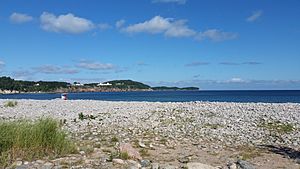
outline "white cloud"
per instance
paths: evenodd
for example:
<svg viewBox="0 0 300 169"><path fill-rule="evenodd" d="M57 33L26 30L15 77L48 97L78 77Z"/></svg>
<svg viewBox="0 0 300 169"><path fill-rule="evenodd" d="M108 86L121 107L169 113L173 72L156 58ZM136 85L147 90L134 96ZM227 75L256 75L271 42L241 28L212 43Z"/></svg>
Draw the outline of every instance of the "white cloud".
<svg viewBox="0 0 300 169"><path fill-rule="evenodd" d="M207 62L195 61L197 62L192 62L184 65L187 67L195 67L204 65L208 65L211 63Z"/></svg>
<svg viewBox="0 0 300 169"><path fill-rule="evenodd" d="M245 80L241 79L243 78L233 77L235 78L231 78L230 80L225 81L225 83L246 83L249 81Z"/></svg>
<svg viewBox="0 0 300 169"><path fill-rule="evenodd" d="M5 62L0 60L0 70L4 68L5 64Z"/></svg>
<svg viewBox="0 0 300 169"><path fill-rule="evenodd" d="M246 20L246 21L251 22L253 22L260 18L262 16L263 12L262 10L257 10L259 11L254 11L251 16L249 16Z"/></svg>
<svg viewBox="0 0 300 169"><path fill-rule="evenodd" d="M69 14L56 16L53 14L45 12L43 12L43 13L40 17L41 25L42 29L52 32L61 32L77 34L77 33L81 33L92 30L95 26L93 22L87 19L83 18L77 17L70 13Z"/></svg>
<svg viewBox="0 0 300 169"><path fill-rule="evenodd" d="M110 70L115 68L116 67L112 64L108 63L102 63L89 61L83 60L84 61L80 61L76 66L80 68L91 70Z"/></svg>
<svg viewBox="0 0 300 169"><path fill-rule="evenodd" d="M153 3L174 3L181 4L185 4L187 0L152 0Z"/></svg>
<svg viewBox="0 0 300 169"><path fill-rule="evenodd" d="M211 40L217 42L228 40L230 40L234 39L238 37L238 34L237 33L227 32L222 31L217 29L211 29L207 30L203 32L199 32L197 36L196 35L196 39L202 41L200 40L204 40L206 39Z"/></svg>
<svg viewBox="0 0 300 169"><path fill-rule="evenodd" d="M98 24L99 29L102 30L106 30L111 28L112 26L106 23L100 23L102 24Z"/></svg>
<svg viewBox="0 0 300 169"><path fill-rule="evenodd" d="M119 28L122 27L125 23L126 22L123 18L122 20L118 20L115 25L117 27L115 28Z"/></svg>
<svg viewBox="0 0 300 169"><path fill-rule="evenodd" d="M41 66L32 68L34 69L36 73L53 74L75 74L80 72L78 70L62 67L51 65L45 65Z"/></svg>
<svg viewBox="0 0 300 169"><path fill-rule="evenodd" d="M9 18L12 23L16 23L19 24L29 22L33 20L33 17L26 14L18 13L15 12L11 14Z"/></svg>
<svg viewBox="0 0 300 169"><path fill-rule="evenodd" d="M134 24L122 29L123 32L132 33L142 33L159 34L161 33L168 37L189 37L195 35L196 33L195 31L189 28L186 24L186 20L175 20L171 18L164 18L160 16L156 16L151 19L147 21L140 23Z"/></svg>

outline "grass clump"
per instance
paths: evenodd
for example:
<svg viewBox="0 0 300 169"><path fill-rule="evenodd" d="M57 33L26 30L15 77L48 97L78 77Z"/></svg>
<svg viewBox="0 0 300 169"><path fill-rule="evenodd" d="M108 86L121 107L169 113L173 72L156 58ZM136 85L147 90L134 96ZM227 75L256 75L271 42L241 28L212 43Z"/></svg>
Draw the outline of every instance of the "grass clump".
<svg viewBox="0 0 300 169"><path fill-rule="evenodd" d="M119 142L119 139L115 136L114 135L111 139L111 142Z"/></svg>
<svg viewBox="0 0 300 169"><path fill-rule="evenodd" d="M0 166L7 166L11 164L16 158L21 158L25 160L31 160L44 157L48 157L53 158L71 153L76 152L75 144L70 141L67 137L66 133L60 129L58 122L52 119L48 118L46 119L41 119L35 122L26 121L24 120L20 121L2 122L0 120Z"/></svg>
<svg viewBox="0 0 300 169"><path fill-rule="evenodd" d="M84 114L82 112L78 114L80 120L84 120L85 118Z"/></svg>
<svg viewBox="0 0 300 169"><path fill-rule="evenodd" d="M90 119L90 120L94 120L97 118L93 115L84 115L82 112L78 114L78 116L79 120ZM75 121L76 123L76 120Z"/></svg>
<svg viewBox="0 0 300 169"><path fill-rule="evenodd" d="M142 157L149 156L150 156L150 155L147 149L142 149L138 152L140 153Z"/></svg>
<svg viewBox="0 0 300 169"><path fill-rule="evenodd" d="M127 152L120 152L119 157L119 158L123 160L127 160L130 159L130 158Z"/></svg>
<svg viewBox="0 0 300 169"><path fill-rule="evenodd" d="M123 152L113 151L114 152L110 152L110 155L108 161L110 161L110 162L114 159L119 159L126 160L130 159L130 157L127 152Z"/></svg>
<svg viewBox="0 0 300 169"><path fill-rule="evenodd" d="M203 126L205 128L215 129L215 130L222 127L222 125L218 124L210 124L208 123Z"/></svg>
<svg viewBox="0 0 300 169"><path fill-rule="evenodd" d="M260 150L253 147L241 147L239 148L241 152L239 153L239 157L243 160L247 160L252 159L257 157L262 156L262 151L260 151Z"/></svg>
<svg viewBox="0 0 300 169"><path fill-rule="evenodd" d="M18 102L16 101L9 101L5 103L4 106L5 107L13 107L17 106Z"/></svg>
<svg viewBox="0 0 300 169"><path fill-rule="evenodd" d="M269 130L272 131L282 134L293 132L295 129L293 125L288 123L283 123L279 121L274 121L276 122L261 122L263 123L259 124L259 127L261 127Z"/></svg>

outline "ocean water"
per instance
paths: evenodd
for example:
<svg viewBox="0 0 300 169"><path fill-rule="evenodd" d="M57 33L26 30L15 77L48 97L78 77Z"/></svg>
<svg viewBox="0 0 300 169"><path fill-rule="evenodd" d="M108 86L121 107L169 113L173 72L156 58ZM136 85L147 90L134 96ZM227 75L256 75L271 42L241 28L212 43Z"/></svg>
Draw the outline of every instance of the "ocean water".
<svg viewBox="0 0 300 169"><path fill-rule="evenodd" d="M248 91L244 90L240 91L236 90L232 91L225 91L157 91L135 92L110 92L88 93L68 93L68 99L75 100L81 99L84 100L95 100L118 101L139 101L162 102L178 102L201 101L207 101L230 102L250 102L281 103L300 103L300 90L263 90L253 91L255 90ZM44 94L18 94L0 95L0 99L27 99L48 100L53 99L60 98L60 93L52 94Z"/></svg>

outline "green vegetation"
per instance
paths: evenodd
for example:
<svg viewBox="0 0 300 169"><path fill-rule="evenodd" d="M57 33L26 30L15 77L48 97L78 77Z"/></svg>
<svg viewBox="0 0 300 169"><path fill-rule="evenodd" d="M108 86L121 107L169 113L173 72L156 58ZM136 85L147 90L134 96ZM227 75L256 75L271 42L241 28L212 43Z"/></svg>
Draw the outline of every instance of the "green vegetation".
<svg viewBox="0 0 300 169"><path fill-rule="evenodd" d="M259 127L267 129L271 131L272 131L282 134L289 133L295 130L294 126L291 124L287 123L283 123L279 121L274 121L276 122L271 122L265 123L267 122L261 122L259 125Z"/></svg>
<svg viewBox="0 0 300 169"><path fill-rule="evenodd" d="M120 152L119 157L121 159L126 160L130 159L130 158L127 152Z"/></svg>
<svg viewBox="0 0 300 169"><path fill-rule="evenodd" d="M96 117L92 115L84 115L82 112L78 114L78 118L81 120L88 119L92 119L92 120L96 119ZM74 119L74 122L76 122L76 119Z"/></svg>
<svg viewBox="0 0 300 169"><path fill-rule="evenodd" d="M48 119L41 119L35 122L25 121L26 120L18 121L4 122L0 122L0 166L7 166L11 164L16 158L21 158L25 160L31 160L44 157L48 157L53 158L67 154L76 152L75 144L70 141L67 137L66 133L60 129L58 122L52 119L46 118Z"/></svg>
<svg viewBox="0 0 300 169"><path fill-rule="evenodd" d="M240 152L238 155L240 159L241 158L243 160L247 160L255 158L261 156L262 150L258 149L254 147L243 146L238 148Z"/></svg>
<svg viewBox="0 0 300 169"><path fill-rule="evenodd" d="M116 80L104 82L104 83L108 83L112 85L108 86L103 86L99 87L98 84L100 83L95 83L85 84L82 86L76 86L79 82L74 82L74 86L69 83L65 82L60 82L52 81L54 82L42 81L36 81L38 82L31 81L27 81L15 80L9 77L0 77L0 91L9 90L9 91L28 92L58 92L58 91L62 92L62 91L66 92L73 91L71 92L82 91L88 91L89 89L93 89L93 91L97 91L97 89L101 91L105 90L109 91L114 89L125 90L123 91L138 90L193 90L199 90L199 88L195 87L187 87L183 88L175 87L168 87L164 86L158 87L152 87L143 83L131 80Z"/></svg>
<svg viewBox="0 0 300 169"><path fill-rule="evenodd" d="M85 118L85 117L82 112L78 114L80 120L84 120Z"/></svg>
<svg viewBox="0 0 300 169"><path fill-rule="evenodd" d="M140 153L142 157L150 156L149 152L147 151L149 150L142 148L144 149L142 149L138 152Z"/></svg>
<svg viewBox="0 0 300 169"><path fill-rule="evenodd" d="M212 124L206 123L208 124L204 124L204 128L218 129L219 128L224 127L222 125L218 124Z"/></svg>
<svg viewBox="0 0 300 169"><path fill-rule="evenodd" d="M176 87L171 87L161 86L159 87L153 87L150 89L157 90L199 90L199 88L195 87L186 87L182 88Z"/></svg>
<svg viewBox="0 0 300 169"><path fill-rule="evenodd" d="M4 106L5 107L13 107L17 106L18 102L16 101L9 101L5 103Z"/></svg>
<svg viewBox="0 0 300 169"><path fill-rule="evenodd" d="M35 92L39 91L44 92L50 92L60 88L66 88L71 84L64 82L52 82L40 81L36 82L32 81L23 81L11 79L10 77L0 77L0 90L7 90L14 91L12 90L23 92Z"/></svg>
<svg viewBox="0 0 300 169"><path fill-rule="evenodd" d="M114 135L111 139L111 142L118 142L120 140L115 136Z"/></svg>
<svg viewBox="0 0 300 169"><path fill-rule="evenodd" d="M126 152L112 151L114 152L110 152L109 160L107 161L112 161L114 159L119 159L126 160L130 159L130 157L127 152Z"/></svg>

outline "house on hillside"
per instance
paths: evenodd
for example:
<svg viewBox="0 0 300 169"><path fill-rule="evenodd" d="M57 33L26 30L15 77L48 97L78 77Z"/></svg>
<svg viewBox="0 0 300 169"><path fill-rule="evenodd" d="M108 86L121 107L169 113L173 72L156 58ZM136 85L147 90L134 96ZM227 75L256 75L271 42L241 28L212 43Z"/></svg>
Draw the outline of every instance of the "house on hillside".
<svg viewBox="0 0 300 169"><path fill-rule="evenodd" d="M101 83L97 84L97 86L112 86L112 84L108 83Z"/></svg>

